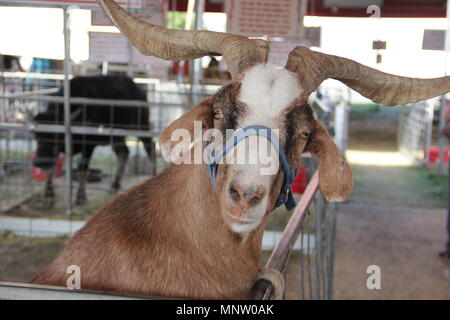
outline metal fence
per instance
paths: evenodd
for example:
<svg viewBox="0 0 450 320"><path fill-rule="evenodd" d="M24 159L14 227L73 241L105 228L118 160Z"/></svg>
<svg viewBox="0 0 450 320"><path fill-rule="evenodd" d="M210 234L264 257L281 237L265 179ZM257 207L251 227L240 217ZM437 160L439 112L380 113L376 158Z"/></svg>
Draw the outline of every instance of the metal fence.
<svg viewBox="0 0 450 320"><path fill-rule="evenodd" d="M53 218L64 218L63 212L68 219L81 214L80 218L84 217L110 199L110 188L117 170L118 162L111 146L114 138L123 137L130 152L123 180L123 190L150 176L152 172L161 171L166 165L160 156L159 150L156 150L156 159L149 159L146 154L145 144L137 138L149 138L155 141L162 129L183 113L186 108L192 106L194 98L199 99L217 90L212 86L206 87L194 97L188 88L178 86L172 83L163 83L156 86L147 86L148 102L132 100L114 100L79 98L70 98L69 103L84 109L94 106L105 108L105 113L116 108L148 108L150 115L150 130L141 126L138 118L129 126L114 127L114 120L110 119L111 123L102 125L85 122L69 123L69 128L63 124L33 122L33 116L44 110L49 103L63 103L65 98L49 95L56 92L57 88L46 88L47 82L42 86L38 83L34 83L32 91L23 91L23 82L9 74L0 85L3 90L0 96L0 213L38 218L44 209L46 217L53 215ZM56 194L67 196L58 198L50 211L46 208L40 208L45 181L45 174L38 168L33 166L32 159L37 147L35 135L39 133L52 133L51 139L56 140L47 142L54 144L64 142L57 140L59 135L64 136L68 129L72 136L85 138L88 134L91 140L78 141L83 147L98 143L97 138L106 142L96 148L91 160L87 187L90 191L90 207L85 206L81 209L72 205L72 190L67 193L68 186L72 189L75 185L73 181L77 179L76 170L70 170L74 175L73 180L62 165L63 159L58 158L60 163L59 172L57 162L54 183ZM80 155L73 156L60 154L60 157L69 157L70 164L80 162ZM6 83L16 84L8 87ZM4 227L0 224L0 231Z"/></svg>
<svg viewBox="0 0 450 320"><path fill-rule="evenodd" d="M397 142L399 150L407 159L413 163L422 164L427 164L429 161L429 151L432 143L434 110L436 100L432 99L432 100L421 101L407 106L403 106L400 111L398 127Z"/></svg>

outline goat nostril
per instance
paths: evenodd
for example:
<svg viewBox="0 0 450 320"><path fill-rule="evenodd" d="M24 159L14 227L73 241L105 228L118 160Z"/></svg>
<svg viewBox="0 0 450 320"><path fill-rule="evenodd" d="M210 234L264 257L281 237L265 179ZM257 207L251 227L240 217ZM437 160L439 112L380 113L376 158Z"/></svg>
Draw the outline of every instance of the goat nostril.
<svg viewBox="0 0 450 320"><path fill-rule="evenodd" d="M232 199L236 202L238 202L240 199L240 194L238 190L233 186L231 186L229 190L230 195Z"/></svg>
<svg viewBox="0 0 450 320"><path fill-rule="evenodd" d="M258 204L264 198L265 194L265 189L262 187L255 188L257 189L251 188L249 191L248 196L246 196L246 198L248 202L251 206L254 206Z"/></svg>
<svg viewBox="0 0 450 320"><path fill-rule="evenodd" d="M262 199L260 196L254 196L250 199L248 200L250 201L248 201L251 206L254 206L258 204Z"/></svg>
<svg viewBox="0 0 450 320"><path fill-rule="evenodd" d="M245 189L238 184L234 184L229 187L229 192L231 199L235 202L239 202L243 205L253 207L260 203L264 197L265 193L265 188L261 186L256 186L258 187L253 186Z"/></svg>

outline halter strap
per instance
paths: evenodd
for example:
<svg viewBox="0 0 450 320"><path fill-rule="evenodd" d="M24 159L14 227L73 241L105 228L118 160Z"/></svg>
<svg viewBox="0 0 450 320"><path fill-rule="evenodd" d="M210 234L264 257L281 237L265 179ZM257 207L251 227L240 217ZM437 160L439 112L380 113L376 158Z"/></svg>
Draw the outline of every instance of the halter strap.
<svg viewBox="0 0 450 320"><path fill-rule="evenodd" d="M270 128L259 125L251 125L236 131L230 139L228 139L222 149L216 153L212 149L208 151L208 169L211 182L213 186L215 186L219 162L232 149L240 142L250 136L260 136L265 138L270 141L279 155L279 159L284 173L284 180L278 198L272 211L284 204L288 210L295 208L296 204L292 194L291 187L297 173L297 168L290 168L287 162L286 156L282 145L280 145L278 136Z"/></svg>

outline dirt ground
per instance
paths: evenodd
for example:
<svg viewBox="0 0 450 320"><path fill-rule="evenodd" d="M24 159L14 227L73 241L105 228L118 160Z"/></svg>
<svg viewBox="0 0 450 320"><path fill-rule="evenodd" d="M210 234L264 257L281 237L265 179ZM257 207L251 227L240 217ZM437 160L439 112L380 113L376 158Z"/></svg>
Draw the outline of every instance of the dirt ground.
<svg viewBox="0 0 450 320"><path fill-rule="evenodd" d="M360 163L352 165L354 173L354 190L348 202L338 206L338 211L334 283L334 299L450 299L450 281L443 273L450 268L437 258L437 253L443 249L446 239L446 198L447 190L445 185L446 177L428 173L425 169L401 165L389 166L365 165ZM396 152L396 123L351 121L349 150L389 152ZM380 267L381 275L381 289L368 289L366 283L369 276L366 271L369 265L376 265Z"/></svg>
<svg viewBox="0 0 450 320"><path fill-rule="evenodd" d="M15 282L28 282L49 264L53 259L59 253L67 239L63 237L39 238L29 238L12 235L11 233L0 233L0 281Z"/></svg>

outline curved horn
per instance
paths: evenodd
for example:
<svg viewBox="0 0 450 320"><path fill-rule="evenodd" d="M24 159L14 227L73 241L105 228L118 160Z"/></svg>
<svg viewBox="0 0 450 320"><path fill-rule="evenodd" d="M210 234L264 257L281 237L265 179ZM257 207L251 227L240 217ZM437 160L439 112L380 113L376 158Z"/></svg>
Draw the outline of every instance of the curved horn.
<svg viewBox="0 0 450 320"><path fill-rule="evenodd" d="M450 91L450 77L446 77L427 79L410 78L392 75L366 66L349 59L312 51L307 48L299 46L290 52L285 68L297 74L297 76L305 90L303 96L307 98L325 79L332 78L340 81L348 86L376 103L380 103L389 106L410 103L434 97Z"/></svg>
<svg viewBox="0 0 450 320"><path fill-rule="evenodd" d="M107 15L111 20L136 48L144 55L150 55L169 60L185 60L198 58L207 55L215 55L219 54L223 55L227 63L229 71L234 79L241 74L250 66L255 63L266 62L269 49L267 42L263 40L251 40L246 37L237 35L208 31L192 31L169 29L162 27L156 26L136 18L128 13L112 0L97 0Z"/></svg>

